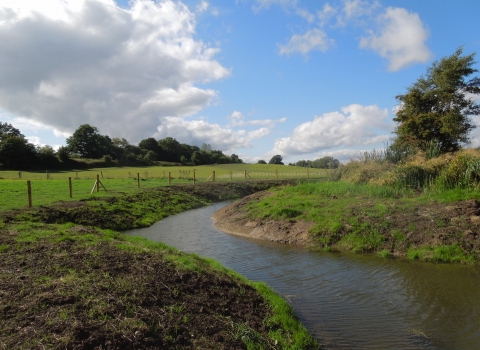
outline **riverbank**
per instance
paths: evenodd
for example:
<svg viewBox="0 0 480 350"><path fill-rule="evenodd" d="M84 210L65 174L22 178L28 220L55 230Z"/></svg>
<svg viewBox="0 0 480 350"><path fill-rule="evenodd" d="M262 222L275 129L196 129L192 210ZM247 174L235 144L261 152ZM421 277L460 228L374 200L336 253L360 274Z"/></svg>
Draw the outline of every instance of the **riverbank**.
<svg viewBox="0 0 480 350"><path fill-rule="evenodd" d="M277 242L301 244L328 251L341 250L376 253L383 257L405 256L409 258L435 262L452 262L476 264L480 261L480 203L466 192L462 196L469 199L423 196L400 197L395 193L376 187L340 183L326 183L306 184L256 193L220 210L214 216L218 228L229 233Z"/></svg>
<svg viewBox="0 0 480 350"><path fill-rule="evenodd" d="M132 348L153 349L168 348L189 349L204 348L227 349L260 348L269 349L282 348L316 349L318 345L296 319L289 305L263 284L250 282L213 261L177 251L163 244L124 235L117 231L147 226L164 217L186 210L203 206L215 201L237 198L270 187L293 182L267 181L218 184L202 184L198 186L181 186L144 190L132 195L96 198L79 202L68 202L37 208L25 208L0 213L0 348L30 348L119 349Z"/></svg>

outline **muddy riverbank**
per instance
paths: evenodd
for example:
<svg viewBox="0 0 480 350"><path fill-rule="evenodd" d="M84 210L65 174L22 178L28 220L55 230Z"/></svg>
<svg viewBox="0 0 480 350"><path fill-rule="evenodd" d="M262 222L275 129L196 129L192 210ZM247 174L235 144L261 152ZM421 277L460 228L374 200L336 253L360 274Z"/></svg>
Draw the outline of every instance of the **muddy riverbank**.
<svg viewBox="0 0 480 350"><path fill-rule="evenodd" d="M381 252L385 257L402 256L429 261L442 262L441 257L442 252L455 263L455 254L461 255L466 259L476 264L480 250L480 203L475 199L445 203L440 203L434 200L416 203L410 199L408 203L400 199L386 200L368 197L349 201L335 195L326 199L320 196L312 202L311 206L323 207L321 214L315 217L316 221L305 219L305 214L300 210L290 210L295 214L288 218L281 218L266 214L256 209L275 205L285 199L274 191L264 191L255 193L219 210L213 216L217 228L227 233L275 242L305 245L330 250L352 250L362 252ZM338 206L340 202L342 206L334 224L336 229L332 230L322 228L322 221L330 220L334 210L328 207ZM380 215L377 208L381 208Z"/></svg>

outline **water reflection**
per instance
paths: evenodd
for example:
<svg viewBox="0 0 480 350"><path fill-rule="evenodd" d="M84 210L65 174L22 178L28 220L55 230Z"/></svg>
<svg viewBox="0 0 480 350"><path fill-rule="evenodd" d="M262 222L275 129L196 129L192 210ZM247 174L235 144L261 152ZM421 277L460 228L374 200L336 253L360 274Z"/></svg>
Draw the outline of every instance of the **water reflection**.
<svg viewBox="0 0 480 350"><path fill-rule="evenodd" d="M301 321L318 340L328 349L344 348L369 349L478 349L480 341L480 269L468 266L427 264L401 260L388 260L369 255L311 252L299 247L266 242L228 235L216 229L210 216L227 203L220 203L209 207L191 211L170 217L148 228L128 232L156 241L162 241L183 251L196 253L202 256L214 258L224 265L255 281L263 281L289 300Z"/></svg>

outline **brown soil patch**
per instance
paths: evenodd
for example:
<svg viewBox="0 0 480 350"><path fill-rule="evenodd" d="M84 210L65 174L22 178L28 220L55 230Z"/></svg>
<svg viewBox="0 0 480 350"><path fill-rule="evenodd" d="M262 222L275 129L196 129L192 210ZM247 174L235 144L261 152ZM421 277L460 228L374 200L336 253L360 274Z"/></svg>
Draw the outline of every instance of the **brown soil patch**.
<svg viewBox="0 0 480 350"><path fill-rule="evenodd" d="M241 327L263 333L275 330L275 326L267 326L264 321L270 312L269 307L253 288L224 274L215 273L205 264L205 271L199 272L178 269L160 254L141 253L133 254L114 247L122 241L103 242L91 247L69 240L58 242L41 241L20 246L9 232L3 229L0 233L0 245L11 247L0 253L1 262L0 275L0 349L40 349L44 348L97 349L243 349ZM93 228L75 227L68 233L76 238L86 235L99 235Z"/></svg>
<svg viewBox="0 0 480 350"><path fill-rule="evenodd" d="M311 243L311 237L309 231L315 224L301 221L277 220L250 219L247 215L247 212L242 208L251 201L257 201L270 195L270 191L262 191L246 197L236 202L217 211L212 217L215 221L215 226L219 229L227 233L256 239L260 239L274 242L306 245Z"/></svg>

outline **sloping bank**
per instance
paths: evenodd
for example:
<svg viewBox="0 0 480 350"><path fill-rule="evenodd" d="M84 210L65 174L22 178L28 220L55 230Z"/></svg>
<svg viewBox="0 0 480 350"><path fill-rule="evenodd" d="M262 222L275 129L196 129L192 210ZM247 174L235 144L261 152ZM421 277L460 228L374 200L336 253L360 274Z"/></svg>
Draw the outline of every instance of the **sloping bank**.
<svg viewBox="0 0 480 350"><path fill-rule="evenodd" d="M376 253L383 257L405 256L409 258L435 262L453 262L475 264L480 261L480 203L474 198L478 193L456 192L448 193L442 197L412 195L403 196L390 189L386 188L337 182L307 183L255 193L218 211L214 216L216 226L225 232L270 241L308 245L317 249L332 250L349 250L357 252Z"/></svg>
<svg viewBox="0 0 480 350"><path fill-rule="evenodd" d="M221 200L236 198L288 182L266 181L219 184L201 184L197 186L176 186L141 191L134 194L91 199L87 201L63 203L46 207L18 210L0 213L0 348L10 349L19 348L124 349L128 348L149 349L234 349L253 348L276 349L317 349L318 345L296 319L290 307L278 296L261 283L253 283L222 267L215 261L180 252L163 244L124 235L117 231L150 225L163 217Z"/></svg>

